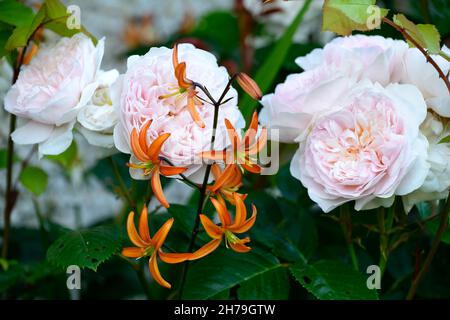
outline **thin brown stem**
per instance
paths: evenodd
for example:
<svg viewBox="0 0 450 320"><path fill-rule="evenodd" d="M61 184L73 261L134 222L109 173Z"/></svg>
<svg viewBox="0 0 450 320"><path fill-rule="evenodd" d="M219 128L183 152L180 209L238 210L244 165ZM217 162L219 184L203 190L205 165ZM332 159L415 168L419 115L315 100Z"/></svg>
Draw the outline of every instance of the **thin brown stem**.
<svg viewBox="0 0 450 320"><path fill-rule="evenodd" d="M434 60L432 59L428 53L414 38L410 36L406 30L402 27L396 24L391 20L385 17L382 21L388 24L394 28L402 34L406 40L410 41L425 57L428 63L430 63L437 71L439 75L439 76L445 83L449 92L450 92L450 82L444 73Z"/></svg>
<svg viewBox="0 0 450 320"><path fill-rule="evenodd" d="M198 235L200 222L200 215L203 211L205 203L206 197L206 192L212 164L207 164L206 171L204 177L203 182L200 189L200 198L198 204L196 217L188 249L188 252L192 252L194 248L197 235ZM220 100L224 98L224 93L218 103L212 97L210 101L214 103L214 110L213 129L210 143L212 151L214 149L216 129L218 124L218 120L220 105ZM187 275L188 270L189 266L189 261L186 261L183 266L178 296L181 300L182 297ZM228 84L225 90L228 90L229 86Z"/></svg>
<svg viewBox="0 0 450 320"><path fill-rule="evenodd" d="M4 216L3 235L2 258L7 260L9 246L10 232L11 214L15 205L17 199L18 193L16 189L14 188L12 180L13 174L14 147L14 143L12 139L11 134L15 131L17 119L15 115L11 114L10 116L9 131L7 151L7 164L5 201ZM16 65L15 65L12 83L13 85L17 81L24 59L25 54L29 43L29 39L26 46L23 49L22 53L18 55Z"/></svg>
<svg viewBox="0 0 450 320"><path fill-rule="evenodd" d="M427 256L421 269L414 278L410 288L407 295L407 300L412 300L415 295L419 285L423 277L427 272L432 262L437 251L443 235L448 225L448 221L450 212L450 194L446 201L445 205L440 215L440 223L439 227L432 244L431 248Z"/></svg>

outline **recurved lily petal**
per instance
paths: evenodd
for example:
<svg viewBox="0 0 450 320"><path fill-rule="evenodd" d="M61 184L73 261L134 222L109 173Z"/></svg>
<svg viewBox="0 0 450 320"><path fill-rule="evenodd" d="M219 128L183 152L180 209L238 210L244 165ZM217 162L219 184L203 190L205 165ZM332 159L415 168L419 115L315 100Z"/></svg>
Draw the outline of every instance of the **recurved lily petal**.
<svg viewBox="0 0 450 320"><path fill-rule="evenodd" d="M205 151L201 153L202 158L212 160L225 160L227 157L227 151L223 150L221 151L214 150L210 151Z"/></svg>
<svg viewBox="0 0 450 320"><path fill-rule="evenodd" d="M139 258L143 256L144 256L144 250L143 248L135 247L125 247L124 249L123 247L121 254L126 257L131 258Z"/></svg>
<svg viewBox="0 0 450 320"><path fill-rule="evenodd" d="M225 201L219 192L218 194L217 192L216 196L217 200L222 206L226 206L226 202Z"/></svg>
<svg viewBox="0 0 450 320"><path fill-rule="evenodd" d="M208 255L218 248L217 247L221 244L221 239L213 239L213 240L209 242L205 245L193 253L192 254L189 260L191 261L199 259L204 257Z"/></svg>
<svg viewBox="0 0 450 320"><path fill-rule="evenodd" d="M159 251L158 255L163 262L171 264L175 264L183 262L190 259L192 257L192 253L167 253L160 251Z"/></svg>
<svg viewBox="0 0 450 320"><path fill-rule="evenodd" d="M254 224L256 220L257 210L255 206L253 204L252 207L252 215L250 218L240 225L235 226L231 226L227 229L234 233L243 233L248 231Z"/></svg>
<svg viewBox="0 0 450 320"><path fill-rule="evenodd" d="M185 89L187 89L191 87L192 86L192 82L187 79L186 76L186 63L181 61L175 69L175 76L178 82L179 87Z"/></svg>
<svg viewBox="0 0 450 320"><path fill-rule="evenodd" d="M147 207L145 204L141 212L139 223L139 234L140 236L145 242L150 243L151 240L149 231L148 220L148 212Z"/></svg>
<svg viewBox="0 0 450 320"><path fill-rule="evenodd" d="M173 224L174 220L174 218L170 218L170 219L166 221L163 225L154 235L151 243L157 252L163 244Z"/></svg>
<svg viewBox="0 0 450 320"><path fill-rule="evenodd" d="M203 226L206 232L211 238L216 239L221 239L223 235L223 229L214 223L206 216L202 214L200 214L200 219Z"/></svg>
<svg viewBox="0 0 450 320"><path fill-rule="evenodd" d="M199 127L203 128L205 127L205 123L202 120L196 108L196 106L194 96L188 96L187 101L187 108L192 118Z"/></svg>
<svg viewBox="0 0 450 320"><path fill-rule="evenodd" d="M252 116L252 119L248 129L247 130L243 140L246 147L250 146L252 142L253 142L258 130L258 116L257 112L254 112Z"/></svg>
<svg viewBox="0 0 450 320"><path fill-rule="evenodd" d="M139 141L139 139L136 128L133 128L131 133L130 142L132 150L134 154L139 160L143 162L147 162L151 160L150 159L146 152L143 151L141 147Z"/></svg>
<svg viewBox="0 0 450 320"><path fill-rule="evenodd" d="M131 242L138 247L144 248L144 247L148 246L148 243L143 240L138 233L135 227L134 218L134 212L130 212L128 216L127 223L127 231Z"/></svg>
<svg viewBox="0 0 450 320"><path fill-rule="evenodd" d="M247 153L250 155L253 155L258 153L263 149L267 142L267 128L265 127L263 127L261 131L261 133L257 140L255 144L249 148Z"/></svg>
<svg viewBox="0 0 450 320"><path fill-rule="evenodd" d="M159 168L160 173L165 176L169 176L181 174L187 170L187 167L176 167L160 165Z"/></svg>
<svg viewBox="0 0 450 320"><path fill-rule="evenodd" d="M222 227L225 227L230 225L231 223L231 217L225 205L222 205L220 202L213 198L210 198L210 199L216 210L218 214L222 224Z"/></svg>
<svg viewBox="0 0 450 320"><path fill-rule="evenodd" d="M261 172L261 167L255 164L251 163L247 164L243 163L240 165L247 171L251 173L258 174Z"/></svg>
<svg viewBox="0 0 450 320"><path fill-rule="evenodd" d="M214 170L216 170L216 174L218 169L220 173L220 169L219 167L215 162L212 167L214 178L215 176L216 180L214 184L211 188L212 191L215 192L219 189L223 187L232 177L232 176L235 172L234 168L234 164L227 165L225 169L218 175L214 174Z"/></svg>
<svg viewBox="0 0 450 320"><path fill-rule="evenodd" d="M232 149L237 151L240 144L240 139L234 127L228 119L225 119L225 123L227 130L228 135L231 143L232 143Z"/></svg>
<svg viewBox="0 0 450 320"><path fill-rule="evenodd" d="M239 242L233 243L230 242L229 245L234 251L241 253L245 253L250 251L251 249L251 248L243 244L243 242Z"/></svg>
<svg viewBox="0 0 450 320"><path fill-rule="evenodd" d="M245 221L246 219L246 208L244 203L242 199L235 193L233 195L236 206L236 210L234 222L233 224L229 226L229 228L241 226Z"/></svg>
<svg viewBox="0 0 450 320"><path fill-rule="evenodd" d="M147 154L148 150L147 139L147 133L149 128L152 123L152 120L148 120L141 128L139 132L139 144L141 148L142 151Z"/></svg>
<svg viewBox="0 0 450 320"><path fill-rule="evenodd" d="M148 154L150 158L153 163L159 163L159 156L162 146L166 140L170 137L170 133L166 133L159 136L152 143L148 149Z"/></svg>
<svg viewBox="0 0 450 320"><path fill-rule="evenodd" d="M178 54L178 44L175 44L173 48L172 57L172 61L174 69L175 71L178 65L179 65Z"/></svg>
<svg viewBox="0 0 450 320"><path fill-rule="evenodd" d="M157 264L157 260L156 253L152 255L149 261L149 270L151 274L157 283L164 287L170 289L172 285L165 280L164 280L161 275Z"/></svg>
<svg viewBox="0 0 450 320"><path fill-rule="evenodd" d="M165 208L169 208L170 206L163 192L162 185L161 185L159 169L155 169L152 174L151 181L151 186L154 194L157 199Z"/></svg>

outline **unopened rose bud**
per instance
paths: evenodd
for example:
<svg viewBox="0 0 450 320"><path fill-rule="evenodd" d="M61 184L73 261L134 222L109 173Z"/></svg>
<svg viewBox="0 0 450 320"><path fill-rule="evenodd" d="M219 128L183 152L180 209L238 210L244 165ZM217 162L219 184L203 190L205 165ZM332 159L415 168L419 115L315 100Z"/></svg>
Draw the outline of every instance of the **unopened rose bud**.
<svg viewBox="0 0 450 320"><path fill-rule="evenodd" d="M246 74L241 72L236 77L237 81L243 90L248 94L254 99L256 100L260 100L262 98L262 94L261 90L255 81Z"/></svg>

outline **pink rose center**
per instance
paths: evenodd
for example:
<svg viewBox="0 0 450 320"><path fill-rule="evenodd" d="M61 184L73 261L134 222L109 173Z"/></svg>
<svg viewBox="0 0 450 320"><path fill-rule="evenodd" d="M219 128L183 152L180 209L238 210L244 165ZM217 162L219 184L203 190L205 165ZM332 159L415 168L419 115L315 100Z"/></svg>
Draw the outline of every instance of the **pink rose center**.
<svg viewBox="0 0 450 320"><path fill-rule="evenodd" d="M404 141L404 130L403 121L399 119L389 101L381 100L377 97L362 97L354 100L351 104L340 111L325 118L316 125L308 139L308 143L314 162L318 167L318 172L321 177L335 187L339 186L348 192L361 191L370 185L381 179L383 175L389 171L391 165L400 154Z"/></svg>

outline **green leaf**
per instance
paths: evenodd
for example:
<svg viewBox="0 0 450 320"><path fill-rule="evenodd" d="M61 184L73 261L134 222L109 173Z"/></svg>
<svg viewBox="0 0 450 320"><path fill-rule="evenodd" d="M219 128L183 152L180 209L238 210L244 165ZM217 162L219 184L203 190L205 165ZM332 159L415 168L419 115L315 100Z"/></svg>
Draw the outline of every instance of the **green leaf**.
<svg viewBox="0 0 450 320"><path fill-rule="evenodd" d="M6 45L6 50L12 50L19 47L24 47L35 31L42 25L62 36L70 37L77 33L82 32L91 38L94 44L97 44L97 39L83 27L80 29L68 29L66 24L67 18L71 15L67 12L67 8L58 0L46 0L38 12L30 22L26 24L18 26L13 32Z"/></svg>
<svg viewBox="0 0 450 320"><path fill-rule="evenodd" d="M45 0L46 13L47 17L45 24L46 27L51 30L62 36L66 37L70 37L77 33L82 32L86 35L90 37L95 46L97 44L98 40L82 26L80 29L69 29L67 26L67 20L71 14L67 12L66 6L59 0Z"/></svg>
<svg viewBox="0 0 450 320"><path fill-rule="evenodd" d="M38 196L43 193L46 189L48 184L48 177L47 173L38 167L29 166L24 168L20 175L19 179L23 186L25 187L35 195Z"/></svg>
<svg viewBox="0 0 450 320"><path fill-rule="evenodd" d="M45 6L43 5L34 18L30 23L18 26L13 32L7 42L5 46L6 50L10 51L20 47L25 47L29 39L33 34L45 20Z"/></svg>
<svg viewBox="0 0 450 320"><path fill-rule="evenodd" d="M5 48L6 44L12 33L12 29L5 28L1 28L0 31L0 58L1 58L6 55L7 52Z"/></svg>
<svg viewBox="0 0 450 320"><path fill-rule="evenodd" d="M270 88L284 62L292 43L293 36L301 23L305 14L309 8L312 0L307 0L295 18L275 45L269 56L255 74L254 79L259 86L263 93L266 93ZM241 103L241 111L247 122L249 120L258 103L246 94Z"/></svg>
<svg viewBox="0 0 450 320"><path fill-rule="evenodd" d="M100 264L108 259L120 249L121 243L119 237L119 232L115 226L101 226L86 230L69 232L58 239L50 246L47 252L47 258L49 262L57 266L65 268L71 265L76 265L82 268L86 267L95 271Z"/></svg>
<svg viewBox="0 0 450 320"><path fill-rule="evenodd" d="M441 38L439 33L435 26L430 24L418 24L417 27L423 38L425 42L425 46L430 54L439 54L441 51L441 45L440 47Z"/></svg>
<svg viewBox="0 0 450 320"><path fill-rule="evenodd" d="M78 159L78 149L75 140L73 140L72 144L62 153L58 155L49 155L45 157L45 158L50 160L56 162L65 168L71 168Z"/></svg>
<svg viewBox="0 0 450 320"><path fill-rule="evenodd" d="M450 141L450 135L447 136L441 139L438 143L438 144L445 143L449 143Z"/></svg>
<svg viewBox="0 0 450 320"><path fill-rule="evenodd" d="M25 5L19 2L12 0L5 0L0 2L0 21L14 26L29 25L34 17L33 11Z"/></svg>
<svg viewBox="0 0 450 320"><path fill-rule="evenodd" d="M426 24L420 24L416 25L402 14L398 14L393 17L394 23L403 28L408 34L411 37L422 47L427 49L430 54L440 54L441 50L440 42L441 40L440 34L434 25ZM409 41L410 46L414 47L414 44Z"/></svg>
<svg viewBox="0 0 450 320"><path fill-rule="evenodd" d="M312 264L306 265L296 265L290 268L293 275L298 282L312 294L317 298L323 300L342 300L346 299L365 300L376 300L378 297L376 290L369 290L366 285L367 278L355 270L339 261L327 260L323 260Z"/></svg>
<svg viewBox="0 0 450 320"><path fill-rule="evenodd" d="M248 253L237 253L231 250L220 249L212 254L192 264L188 273L183 299L208 299L223 291L231 288L246 281L248 281L280 267L279 261L274 257L268 253L255 249Z"/></svg>
<svg viewBox="0 0 450 320"><path fill-rule="evenodd" d="M14 260L10 260L0 259L0 292L5 293L9 289L13 287L18 283L24 280L25 274L24 276L25 271L21 264Z"/></svg>
<svg viewBox="0 0 450 320"><path fill-rule="evenodd" d="M255 277L241 284L237 292L239 299L244 300L287 300L289 295L289 284L288 271L281 265L276 268Z"/></svg>
<svg viewBox="0 0 450 320"><path fill-rule="evenodd" d="M322 30L335 32L340 35L350 35L354 30L367 31L375 29L379 27L383 18L388 14L389 10L377 7L375 8L376 0L325 0L323 8L323 19ZM377 21L374 15L378 9L380 14Z"/></svg>

